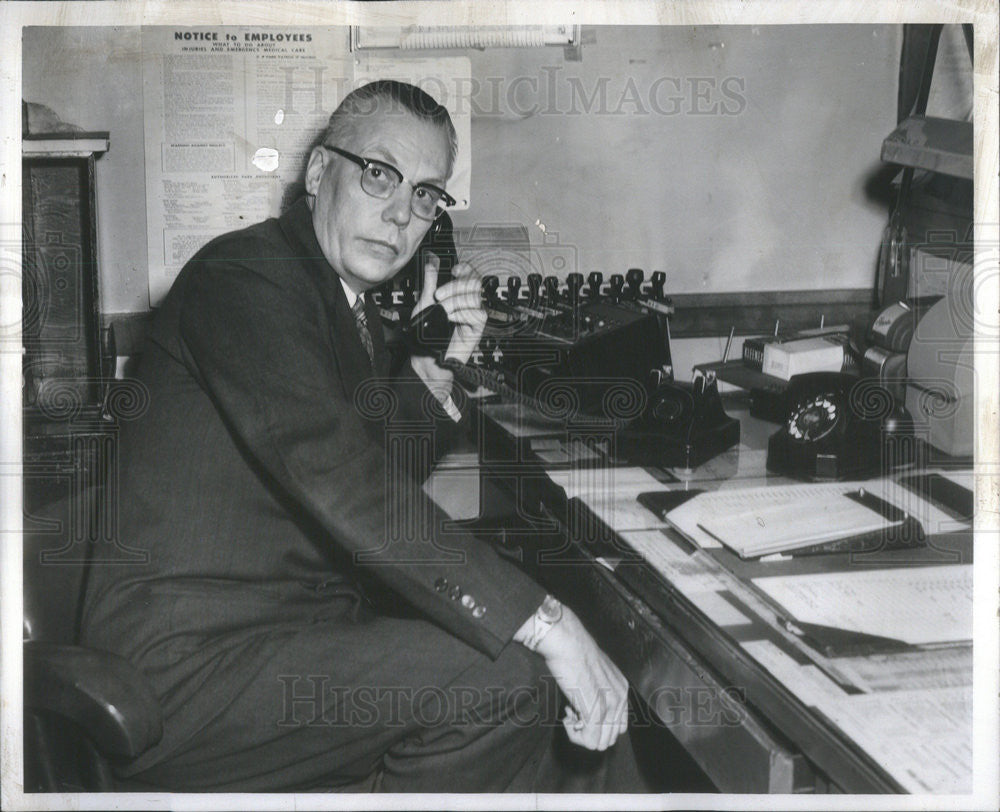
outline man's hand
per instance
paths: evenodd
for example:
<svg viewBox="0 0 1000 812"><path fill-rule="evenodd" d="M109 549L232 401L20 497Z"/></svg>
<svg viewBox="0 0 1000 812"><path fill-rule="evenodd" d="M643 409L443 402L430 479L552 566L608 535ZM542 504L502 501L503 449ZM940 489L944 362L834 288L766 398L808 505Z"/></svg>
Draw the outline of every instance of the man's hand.
<svg viewBox="0 0 1000 812"><path fill-rule="evenodd" d="M414 315L437 302L443 306L455 329L445 357L466 363L478 345L486 325L486 314L481 305L481 281L479 276L468 263L459 263L453 267L453 281L437 288L439 259L431 253L424 269L424 278L420 296L413 310ZM450 396L453 379L452 373L440 367L430 358L422 356L413 356L410 360L412 367L441 403Z"/></svg>
<svg viewBox="0 0 1000 812"><path fill-rule="evenodd" d="M619 736L627 730L628 718L628 682L615 665L598 646L575 614L568 607L562 606L562 618L545 635L535 650L544 658L549 669L570 705L563 723L571 741L588 749L602 751L613 745ZM514 640L521 642L528 638L532 622L530 618L514 636Z"/></svg>

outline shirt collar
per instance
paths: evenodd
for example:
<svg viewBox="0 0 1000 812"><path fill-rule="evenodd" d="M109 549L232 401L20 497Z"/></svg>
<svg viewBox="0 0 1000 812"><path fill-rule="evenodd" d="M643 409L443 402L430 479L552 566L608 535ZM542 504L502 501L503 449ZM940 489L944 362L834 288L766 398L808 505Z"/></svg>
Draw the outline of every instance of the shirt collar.
<svg viewBox="0 0 1000 812"><path fill-rule="evenodd" d="M355 293L342 277L340 281L347 299L349 306L353 308L355 303L359 297L359 294Z"/></svg>

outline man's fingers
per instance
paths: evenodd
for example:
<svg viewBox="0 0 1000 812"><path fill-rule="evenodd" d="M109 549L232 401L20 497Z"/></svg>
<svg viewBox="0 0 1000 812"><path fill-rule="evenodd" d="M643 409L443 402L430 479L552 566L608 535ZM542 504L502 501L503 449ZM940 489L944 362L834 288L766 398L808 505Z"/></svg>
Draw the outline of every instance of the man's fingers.
<svg viewBox="0 0 1000 812"><path fill-rule="evenodd" d="M601 735L599 718L600 712L595 713L596 707L591 709L590 714L585 711L579 712L571 705L566 708L563 722L569 739L574 743L591 750L603 749L600 745Z"/></svg>
<svg viewBox="0 0 1000 812"><path fill-rule="evenodd" d="M460 325L465 325L477 329L485 326L487 319L486 314L481 310L470 308L465 308L451 309L444 307L447 313L450 321Z"/></svg>
<svg viewBox="0 0 1000 812"><path fill-rule="evenodd" d="M590 750L603 751L614 745L620 733L620 718L621 710L619 697L613 695L609 696L607 688L594 692L590 703L582 696L575 699L587 707L578 712L572 704L567 708L563 722L571 741Z"/></svg>
<svg viewBox="0 0 1000 812"><path fill-rule="evenodd" d="M482 299L479 284L471 284L467 281L453 281L442 286L436 290L434 298L448 310L469 309L482 309Z"/></svg>
<svg viewBox="0 0 1000 812"><path fill-rule="evenodd" d="M572 743L587 749L593 749L586 742L582 728L577 728L575 724L567 718L563 718L563 723L567 736Z"/></svg>
<svg viewBox="0 0 1000 812"><path fill-rule="evenodd" d="M621 725L623 710L623 705L627 707L627 694L624 703L621 692L614 691L609 698L607 712L601 724L602 730L601 739L602 749L612 746L623 731Z"/></svg>
<svg viewBox="0 0 1000 812"><path fill-rule="evenodd" d="M435 254L428 252L424 267L423 287L421 291L435 291L437 288L438 276L440 265L440 260Z"/></svg>
<svg viewBox="0 0 1000 812"><path fill-rule="evenodd" d="M461 262L455 264L452 268L452 276L456 279L462 279L475 276L478 277L473 267L469 263Z"/></svg>
<svg viewBox="0 0 1000 812"><path fill-rule="evenodd" d="M429 253L424 265L423 274L423 282L419 297L413 309L413 313L418 313L434 304L439 270L439 260L436 255Z"/></svg>

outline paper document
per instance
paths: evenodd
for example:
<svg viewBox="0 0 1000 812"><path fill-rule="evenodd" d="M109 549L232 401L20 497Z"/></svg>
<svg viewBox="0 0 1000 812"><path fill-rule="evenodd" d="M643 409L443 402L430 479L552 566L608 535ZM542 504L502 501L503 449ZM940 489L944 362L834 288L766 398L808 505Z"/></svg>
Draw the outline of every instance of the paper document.
<svg viewBox="0 0 1000 812"><path fill-rule="evenodd" d="M958 646L857 657L837 658L838 671L849 678L852 684L867 693L927 688L932 689L951 687L968 686L973 685L973 651L971 646Z"/></svg>
<svg viewBox="0 0 1000 812"><path fill-rule="evenodd" d="M750 618L742 612L719 591L701 591L686 595L693 605L716 626L723 628L741 626L749 626L753 623Z"/></svg>
<svg viewBox="0 0 1000 812"><path fill-rule="evenodd" d="M620 496L610 495L598 490L596 493L588 492L581 494L579 498L605 525L617 532L655 528L665 528L667 524L637 501L631 493L626 493Z"/></svg>
<svg viewBox="0 0 1000 812"><path fill-rule="evenodd" d="M767 525L759 534L751 524L747 529L763 543L765 538L782 538L788 542L794 533L807 531L823 524L827 519L817 519L818 506L829 506L834 497L862 489L898 508L917 521L928 535L955 531L969 527L969 522L960 521L892 479L876 478L872 480L730 488L701 494L670 512L667 517L669 523L696 544L708 548L721 546L718 538L706 530L713 526L730 534L726 538L742 539L748 535L742 532L733 537L733 526L725 526L726 520L733 519L733 525L743 525L748 513L768 511L762 517ZM855 513L852 508L840 505L846 512L837 519L831 515L829 521L844 521L843 529L864 533L863 524L850 524L852 515L859 519L866 513ZM777 520L783 515L791 521L789 533L785 533ZM845 534L838 527L831 525L832 538L842 538ZM884 519L876 518L875 530L889 526ZM755 554L764 554L777 551L772 549Z"/></svg>
<svg viewBox="0 0 1000 812"><path fill-rule="evenodd" d="M551 469L546 471L547 476L565 491L567 498L571 498L589 494L603 497L608 500L630 498L635 501L640 493L649 491L668 490L666 486L642 467L603 467L601 468L578 468L566 470Z"/></svg>
<svg viewBox="0 0 1000 812"><path fill-rule="evenodd" d="M577 440L568 442L559 438L536 438L531 441L531 450L539 459L548 464L580 463L602 459L606 454L606 443L596 449L588 444Z"/></svg>
<svg viewBox="0 0 1000 812"><path fill-rule="evenodd" d="M911 645L921 645L967 641L972 638L973 569L972 564L854 571L755 578L752 583L783 608L789 620L798 623L809 623L899 640Z"/></svg>
<svg viewBox="0 0 1000 812"><path fill-rule="evenodd" d="M796 502L759 506L740 512L709 516L699 523L700 527L743 557L752 557L790 550L868 533L875 533L903 522L890 522L870 508L839 493L814 496L807 505Z"/></svg>
<svg viewBox="0 0 1000 812"><path fill-rule="evenodd" d="M728 589L729 585L720 575L722 566L709 557L691 553L680 548L677 543L658 529L620 533L622 541L638 553L669 583L685 596L696 592L717 591Z"/></svg>
<svg viewBox="0 0 1000 812"><path fill-rule="evenodd" d="M919 690L845 696L838 699L829 698L819 707L827 716L909 792L958 794L972 792L972 687L960 687L935 690Z"/></svg>
<svg viewBox="0 0 1000 812"><path fill-rule="evenodd" d="M668 522L684 535L702 547L720 547L719 540L703 529L705 522L754 510L784 506L794 507L797 513L805 513L813 501L857 490L868 483L856 482L817 483L730 489L700 494L667 514Z"/></svg>
<svg viewBox="0 0 1000 812"><path fill-rule="evenodd" d="M841 698L846 695L844 690L813 664L801 664L769 640L754 640L741 643L742 647L773 675L792 691L799 700L810 706L817 706L833 698Z"/></svg>

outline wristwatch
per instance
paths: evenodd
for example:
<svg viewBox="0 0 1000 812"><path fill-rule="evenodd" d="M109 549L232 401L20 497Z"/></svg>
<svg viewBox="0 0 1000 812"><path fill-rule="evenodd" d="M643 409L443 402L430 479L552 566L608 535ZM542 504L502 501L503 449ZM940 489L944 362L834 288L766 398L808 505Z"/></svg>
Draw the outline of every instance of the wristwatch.
<svg viewBox="0 0 1000 812"><path fill-rule="evenodd" d="M523 643L530 651L536 651L538 646L553 626L561 620L563 613L563 606L557 599L550 595L546 595L543 601L532 617L531 632Z"/></svg>

